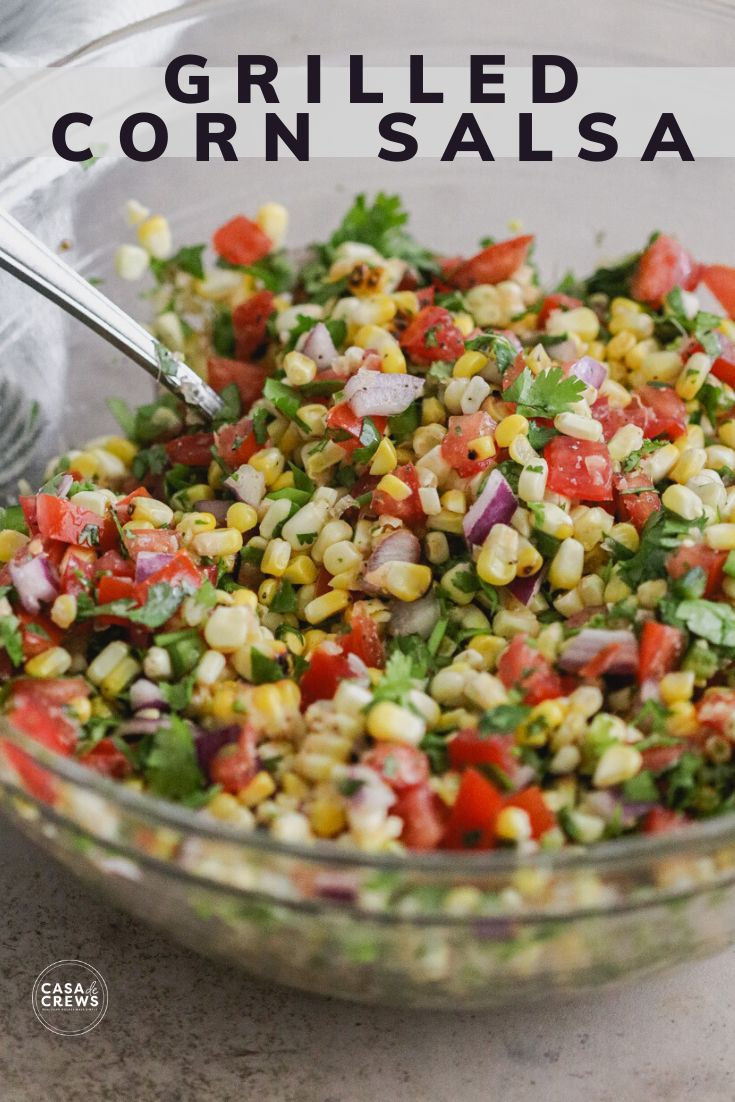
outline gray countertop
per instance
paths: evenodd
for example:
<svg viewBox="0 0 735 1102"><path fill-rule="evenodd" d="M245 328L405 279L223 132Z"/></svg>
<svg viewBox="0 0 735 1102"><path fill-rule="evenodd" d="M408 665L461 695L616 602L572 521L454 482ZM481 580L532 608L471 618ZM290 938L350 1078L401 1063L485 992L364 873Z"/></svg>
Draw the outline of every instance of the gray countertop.
<svg viewBox="0 0 735 1102"><path fill-rule="evenodd" d="M385 1102L619 1102L731 1102L735 1095L735 953L730 952L631 987L597 994L574 1003L501 1013L432 1014L356 1006L271 987L194 956L143 925L94 900L49 859L0 820L0 898L4 903L0 934L0 1036L0 1097L3 1102L104 1102L121 1099L148 1102ZM57 1037L46 1031L33 1016L30 999L34 979L47 964L64 957L78 957L97 967L108 982L110 1001L108 1014L97 1030L78 1038Z"/></svg>

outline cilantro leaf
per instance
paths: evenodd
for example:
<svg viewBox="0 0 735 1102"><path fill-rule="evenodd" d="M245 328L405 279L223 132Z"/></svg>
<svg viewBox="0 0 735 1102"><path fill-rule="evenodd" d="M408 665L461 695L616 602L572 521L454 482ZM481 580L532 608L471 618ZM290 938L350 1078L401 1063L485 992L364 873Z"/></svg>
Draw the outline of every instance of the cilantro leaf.
<svg viewBox="0 0 735 1102"><path fill-rule="evenodd" d="M218 355L231 358L235 353L236 341L231 311L221 308L215 314L212 324L212 341L214 348Z"/></svg>
<svg viewBox="0 0 735 1102"><path fill-rule="evenodd" d="M297 599L295 590L292 584L286 580L281 580L279 587L269 605L269 610L276 613L287 614L296 612L297 608Z"/></svg>
<svg viewBox="0 0 735 1102"><path fill-rule="evenodd" d="M10 505L6 507L0 507L0 530L4 530L11 529L28 535L28 531L21 505Z"/></svg>
<svg viewBox="0 0 735 1102"><path fill-rule="evenodd" d="M492 332L484 332L465 342L466 349L480 352L494 359L498 369L502 375L511 366L517 355L517 349L506 336Z"/></svg>
<svg viewBox="0 0 735 1102"><path fill-rule="evenodd" d="M478 727L481 734L496 734L513 732L524 722L532 710L527 705L502 704L485 712L479 722Z"/></svg>
<svg viewBox="0 0 735 1102"><path fill-rule="evenodd" d="M283 679L285 675L284 670L278 660L267 655L260 651L256 647L251 647L251 666L253 683L260 684L279 681Z"/></svg>
<svg viewBox="0 0 735 1102"><path fill-rule="evenodd" d="M244 267L244 271L263 284L264 288L276 294L280 294L292 290L295 284L296 273L284 249L270 252L266 257Z"/></svg>
<svg viewBox="0 0 735 1102"><path fill-rule="evenodd" d="M0 618L0 645L6 652L13 666L17 667L23 664L23 648L20 622L16 616L11 615Z"/></svg>
<svg viewBox="0 0 735 1102"><path fill-rule="evenodd" d="M126 619L133 623L140 624L151 629L159 628L170 619L186 596L192 592L192 586L172 586L166 582L158 582L151 585L144 606L138 607L130 598L124 598L102 605L96 605L92 602L83 605L78 611L78 618L82 620L92 618L99 615L112 615Z"/></svg>
<svg viewBox="0 0 735 1102"><path fill-rule="evenodd" d="M391 652L382 675L373 691L373 704L384 701L405 705L408 693L414 688L417 675L414 657L397 648Z"/></svg>
<svg viewBox="0 0 735 1102"><path fill-rule="evenodd" d="M147 755L144 767L144 774L148 785L155 794L171 800L182 800L191 797L203 787L204 779L198 765L194 741L190 725L173 714L168 721L168 726L159 729L153 736L152 745Z"/></svg>
<svg viewBox="0 0 735 1102"><path fill-rule="evenodd" d="M221 399L223 404L221 408L215 415L212 422L215 429L227 424L231 424L239 420L242 412L242 404L240 392L236 383L233 382L225 386L219 393Z"/></svg>
<svg viewBox="0 0 735 1102"><path fill-rule="evenodd" d="M302 403L301 397L296 390L271 376L266 379L262 395L280 412L289 419L293 421L304 431L308 433L310 428L298 417L298 410Z"/></svg>
<svg viewBox="0 0 735 1102"><path fill-rule="evenodd" d="M620 575L631 588L636 589L644 581L664 576L665 572L665 562L667 555L679 545L683 537L694 527L704 527L704 519L693 521L685 520L664 508L652 513L641 532L640 543L638 551L621 562L619 568Z"/></svg>
<svg viewBox="0 0 735 1102"><path fill-rule="evenodd" d="M558 434L557 430L552 427L540 425L535 421L531 420L529 423L528 440L532 447L538 451L542 451L546 444Z"/></svg>
<svg viewBox="0 0 735 1102"><path fill-rule="evenodd" d="M366 464L372 459L379 445L382 438L374 422L371 417L365 416L363 420L359 439L362 446L354 451L352 457L355 464Z"/></svg>
<svg viewBox="0 0 735 1102"><path fill-rule="evenodd" d="M388 434L399 444L410 438L420 425L420 402L415 402L410 405L402 413L391 416L388 420Z"/></svg>
<svg viewBox="0 0 735 1102"><path fill-rule="evenodd" d="M418 244L405 228L408 216L398 195L388 195L380 191L370 205L365 194L359 194L330 239L329 244L332 250L344 242L351 241L372 245L383 257L396 257L423 271L433 271L437 269L437 263L432 253Z"/></svg>
<svg viewBox="0 0 735 1102"><path fill-rule="evenodd" d="M529 369L525 368L504 393L504 400L517 402L517 412L525 416L553 417L558 414L567 411L572 405L580 400L585 390L585 382L574 376L565 377L561 368L555 367L533 376Z"/></svg>
<svg viewBox="0 0 735 1102"><path fill-rule="evenodd" d="M155 279L159 284L170 278L178 271L184 272L198 279L204 279L203 252L206 245L200 244L191 246L184 246L173 256L167 259L160 260L152 258L150 262L150 266Z"/></svg>

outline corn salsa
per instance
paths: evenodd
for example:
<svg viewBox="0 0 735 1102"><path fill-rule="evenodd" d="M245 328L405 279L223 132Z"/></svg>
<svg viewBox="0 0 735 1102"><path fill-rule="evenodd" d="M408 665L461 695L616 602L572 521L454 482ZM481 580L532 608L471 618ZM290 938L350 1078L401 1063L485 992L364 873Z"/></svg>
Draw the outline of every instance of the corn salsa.
<svg viewBox="0 0 735 1102"><path fill-rule="evenodd" d="M136 238L115 253L120 277L153 280L154 332L221 393L222 413L206 425L168 393L135 410L116 398L109 404L122 428L52 462L44 485L0 511L0 671L2 710L15 729L123 784L289 843L328 839L368 851L561 848L632 834L681 830L692 820L730 811L735 803L735 330L735 268L700 263L670 234L657 233L625 259L544 291L533 257L533 235L485 241L471 257L439 255L413 239L398 196L357 197L330 239L313 245L298 265L284 247L288 213L275 202L219 226L210 244L174 248L168 220L131 201L126 212ZM4 739L0 751L35 797L53 800L49 783L21 750Z"/></svg>

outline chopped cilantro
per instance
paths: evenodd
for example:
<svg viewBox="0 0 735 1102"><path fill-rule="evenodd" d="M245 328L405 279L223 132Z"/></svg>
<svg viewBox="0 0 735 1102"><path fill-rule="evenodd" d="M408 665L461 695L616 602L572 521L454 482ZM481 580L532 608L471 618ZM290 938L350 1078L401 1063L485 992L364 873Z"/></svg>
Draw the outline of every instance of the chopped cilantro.
<svg viewBox="0 0 735 1102"><path fill-rule="evenodd" d="M412 437L420 423L420 402L414 402L402 413L389 417L388 422L388 435L399 444Z"/></svg>
<svg viewBox="0 0 735 1102"><path fill-rule="evenodd" d="M308 433L310 428L298 417L298 410L302 403L301 397L295 389L272 377L268 377L265 382L263 393L264 397L273 404L276 409L289 419L293 421L304 431Z"/></svg>
<svg viewBox="0 0 735 1102"><path fill-rule="evenodd" d="M574 376L565 376L560 367L554 367L533 376L529 369L525 368L504 393L504 400L517 402L517 412L525 416L538 416L551 418L560 413L567 411L575 403L580 400L585 389L584 381Z"/></svg>
<svg viewBox="0 0 735 1102"><path fill-rule="evenodd" d="M0 645L6 652L13 666L17 667L23 664L23 645L20 622L15 615L0 617Z"/></svg>
<svg viewBox="0 0 735 1102"><path fill-rule="evenodd" d="M226 357L233 357L236 347L236 341L231 311L221 307L215 314L212 325L212 343L217 354Z"/></svg>
<svg viewBox="0 0 735 1102"><path fill-rule="evenodd" d="M478 727L481 734L490 734L509 733L515 731L527 718L530 713L530 707L518 704L502 704L485 712L479 722Z"/></svg>
<svg viewBox="0 0 735 1102"><path fill-rule="evenodd" d="M10 529L28 535L28 531L21 505L10 505L5 507L0 507L0 530L5 530Z"/></svg>
<svg viewBox="0 0 735 1102"><path fill-rule="evenodd" d="M500 373L504 374L514 361L517 354L517 349L509 339L501 334L490 332L484 332L465 342L466 349L480 352L493 358Z"/></svg>
<svg viewBox="0 0 735 1102"><path fill-rule="evenodd" d="M292 584L286 580L281 580L279 587L269 605L269 611L286 615L297 611L297 600L296 593Z"/></svg>
<svg viewBox="0 0 735 1102"><path fill-rule="evenodd" d="M280 681L285 677L284 670L280 663L275 659L266 655L253 646L251 649L251 661L252 679L255 684L259 684Z"/></svg>
<svg viewBox="0 0 735 1102"><path fill-rule="evenodd" d="M170 258L161 260L152 257L150 264L151 270L157 282L162 283L172 278L176 271L184 272L198 279L204 279L203 252L205 248L204 244L181 247L176 254Z"/></svg>
<svg viewBox="0 0 735 1102"><path fill-rule="evenodd" d="M154 734L151 747L146 757L144 771L147 784L156 795L173 800L183 800L191 797L203 787L203 777L198 765L193 736L190 726L176 715L171 715L167 726L160 729Z"/></svg>
<svg viewBox="0 0 735 1102"><path fill-rule="evenodd" d="M240 392L236 384L234 382L225 386L219 393L222 402L222 406L215 415L213 419L213 426L216 428L238 421L242 412L242 404Z"/></svg>

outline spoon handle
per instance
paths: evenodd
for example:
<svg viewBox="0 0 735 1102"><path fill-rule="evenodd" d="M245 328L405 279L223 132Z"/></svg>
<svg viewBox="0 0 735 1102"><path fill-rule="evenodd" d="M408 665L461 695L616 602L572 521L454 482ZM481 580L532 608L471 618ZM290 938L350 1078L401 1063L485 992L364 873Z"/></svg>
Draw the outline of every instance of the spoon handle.
<svg viewBox="0 0 735 1102"><path fill-rule="evenodd" d="M190 367L176 359L162 343L56 255L5 211L0 210L0 268L9 272L60 306L142 367L160 383L191 407L198 409L208 420L222 408L222 400Z"/></svg>

